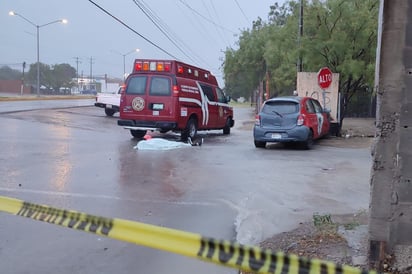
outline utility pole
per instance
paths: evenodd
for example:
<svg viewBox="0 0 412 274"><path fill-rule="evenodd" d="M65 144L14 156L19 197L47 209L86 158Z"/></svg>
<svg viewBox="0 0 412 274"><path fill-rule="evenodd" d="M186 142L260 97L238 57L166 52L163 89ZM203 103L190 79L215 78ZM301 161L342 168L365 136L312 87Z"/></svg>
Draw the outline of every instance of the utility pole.
<svg viewBox="0 0 412 274"><path fill-rule="evenodd" d="M91 85L93 81L92 66L93 68L93 57L90 57L90 88L91 90Z"/></svg>
<svg viewBox="0 0 412 274"><path fill-rule="evenodd" d="M412 0L404 1L390 1L380 0L380 6L378 30L378 40L375 73L375 84L377 91L377 98L376 139L373 151L372 168L370 184L371 188L369 227L369 267L380 271L386 270L384 266L389 255L395 259L395 263L400 270L410 267L412 252L412 239L411 235L412 227L412 174L411 170L412 158L412 137L411 126L412 122L410 98L412 87L412 63L410 52L412 45L412 23L410 19L412 15Z"/></svg>
<svg viewBox="0 0 412 274"><path fill-rule="evenodd" d="M78 93L80 91L79 82L79 78L78 69L79 63L81 63L80 59L79 61L80 58L78 57L74 57L74 58L76 61L76 84Z"/></svg>
<svg viewBox="0 0 412 274"><path fill-rule="evenodd" d="M303 63L301 53L301 39L303 35L303 0L300 0L300 2L299 9L300 7L299 16L299 20L298 39L298 48L299 54L297 66L297 70L298 72L302 72L303 70Z"/></svg>
<svg viewBox="0 0 412 274"><path fill-rule="evenodd" d="M25 70L26 64L25 60L22 64L22 73L21 88L21 95L23 95L24 89L24 80Z"/></svg>

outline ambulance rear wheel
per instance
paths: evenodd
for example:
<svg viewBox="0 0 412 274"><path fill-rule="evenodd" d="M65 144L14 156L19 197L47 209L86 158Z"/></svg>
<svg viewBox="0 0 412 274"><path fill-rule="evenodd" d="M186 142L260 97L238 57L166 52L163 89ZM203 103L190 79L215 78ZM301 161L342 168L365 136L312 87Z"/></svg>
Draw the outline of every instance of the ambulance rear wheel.
<svg viewBox="0 0 412 274"><path fill-rule="evenodd" d="M130 130L131 135L136 138L143 138L146 133L146 131L144 130Z"/></svg>
<svg viewBox="0 0 412 274"><path fill-rule="evenodd" d="M186 127L181 133L181 141L187 141L187 140L189 136L192 140L196 136L197 130L197 122L195 118L190 118L187 123Z"/></svg>
<svg viewBox="0 0 412 274"><path fill-rule="evenodd" d="M223 134L227 135L230 134L230 130L232 122L231 118L228 118L226 122L226 124L224 128L223 129Z"/></svg>

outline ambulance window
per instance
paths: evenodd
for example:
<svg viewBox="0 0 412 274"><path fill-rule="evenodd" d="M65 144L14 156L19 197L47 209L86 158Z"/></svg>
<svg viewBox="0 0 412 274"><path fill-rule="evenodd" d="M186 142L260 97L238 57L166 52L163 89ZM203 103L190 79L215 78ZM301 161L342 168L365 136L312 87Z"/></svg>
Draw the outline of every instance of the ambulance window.
<svg viewBox="0 0 412 274"><path fill-rule="evenodd" d="M226 97L222 90L221 89L217 87L216 89L216 93L218 98L218 102L225 103L227 103Z"/></svg>
<svg viewBox="0 0 412 274"><path fill-rule="evenodd" d="M210 102L211 101L216 101L215 94L214 96L213 90L211 86L203 85L201 83L200 87L201 86L203 92Z"/></svg>
<svg viewBox="0 0 412 274"><path fill-rule="evenodd" d="M126 94L145 94L145 90L147 77L143 76L137 76L129 79L126 90Z"/></svg>
<svg viewBox="0 0 412 274"><path fill-rule="evenodd" d="M171 94L171 90L170 81L168 78L162 77L152 77L151 80L150 88L149 93L151 95L163 96L167 96Z"/></svg>

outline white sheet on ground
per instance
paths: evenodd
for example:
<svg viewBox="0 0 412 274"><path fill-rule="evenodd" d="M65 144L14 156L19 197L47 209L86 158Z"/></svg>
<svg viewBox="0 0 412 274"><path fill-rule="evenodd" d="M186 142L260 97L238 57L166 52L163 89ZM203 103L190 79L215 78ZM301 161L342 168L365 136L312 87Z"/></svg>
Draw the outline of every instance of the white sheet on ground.
<svg viewBox="0 0 412 274"><path fill-rule="evenodd" d="M153 138L146 140L142 140L138 142L134 149L143 150L168 150L187 147L191 147L191 145L186 143L181 142L171 141L160 138Z"/></svg>

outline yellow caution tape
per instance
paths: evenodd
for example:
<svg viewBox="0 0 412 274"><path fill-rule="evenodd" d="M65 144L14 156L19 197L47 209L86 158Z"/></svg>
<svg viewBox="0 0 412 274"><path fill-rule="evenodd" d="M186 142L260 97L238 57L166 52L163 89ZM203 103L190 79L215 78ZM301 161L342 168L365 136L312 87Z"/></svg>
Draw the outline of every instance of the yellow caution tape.
<svg viewBox="0 0 412 274"><path fill-rule="evenodd" d="M368 271L346 265L340 266L331 262L315 259L311 260L293 255L287 255L281 252L274 253L270 250L252 246L242 245L228 241L202 237L198 234L121 219L100 217L70 210L65 210L43 205L35 204L12 198L0 196L0 211L74 229L97 234L123 241L200 259L217 264L257 273L298 274L377 274L377 271Z"/></svg>

